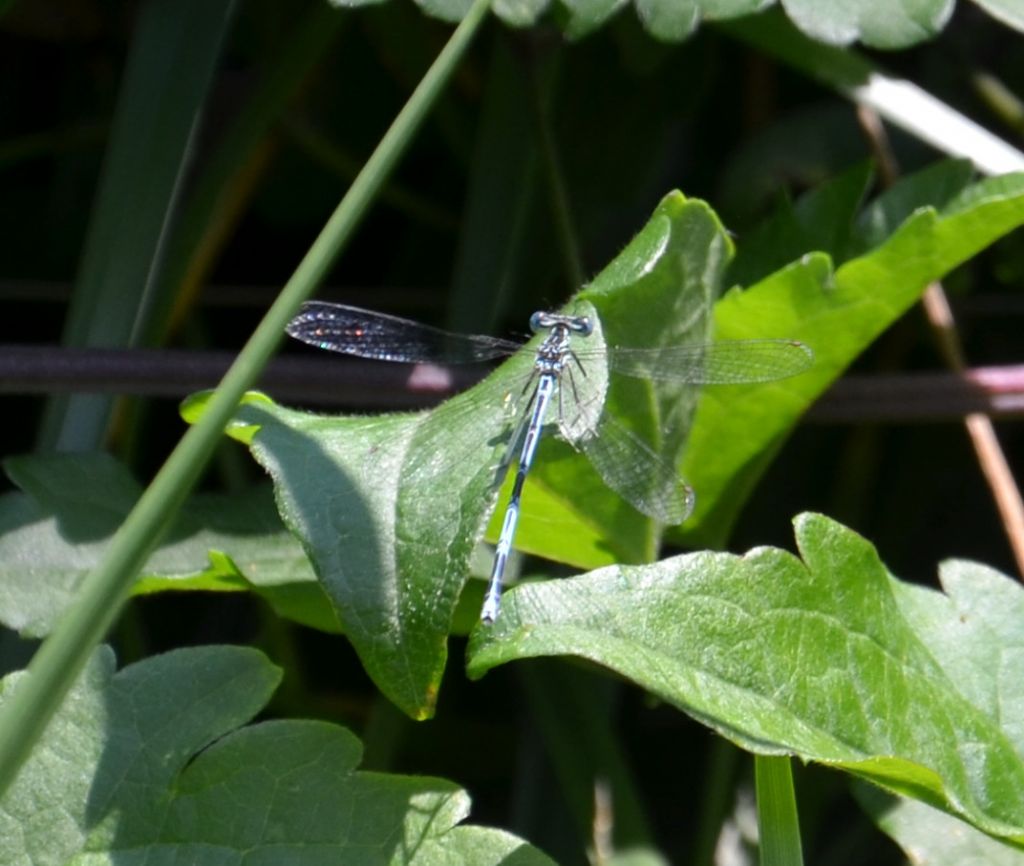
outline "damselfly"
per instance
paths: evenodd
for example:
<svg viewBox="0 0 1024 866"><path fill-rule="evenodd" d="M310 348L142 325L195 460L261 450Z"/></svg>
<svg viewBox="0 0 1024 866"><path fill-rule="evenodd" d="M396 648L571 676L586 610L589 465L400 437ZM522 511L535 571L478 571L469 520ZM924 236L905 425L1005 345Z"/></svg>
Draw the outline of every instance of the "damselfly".
<svg viewBox="0 0 1024 866"><path fill-rule="evenodd" d="M638 510L666 525L681 523L692 511L694 495L673 464L603 410L603 391L580 398L589 363L599 358L609 371L632 377L695 384L734 384L773 381L806 371L814 360L811 350L799 342L784 340L749 340L662 347L654 349L601 346L590 351L585 344L597 324L591 316L536 312L530 319L531 330L545 334L537 349L533 369L521 392L529 397L508 446L509 456L518 452L518 466L496 548L494 562L481 614L483 623L493 623L499 611L504 572L516 530L524 481L533 463L540 436L553 400L557 403L557 425L563 439L585 454L605 483ZM334 303L315 301L305 303L286 328L288 335L319 348L364 358L407 363L475 364L512 355L522 347L515 342L487 336L456 334L398 317Z"/></svg>

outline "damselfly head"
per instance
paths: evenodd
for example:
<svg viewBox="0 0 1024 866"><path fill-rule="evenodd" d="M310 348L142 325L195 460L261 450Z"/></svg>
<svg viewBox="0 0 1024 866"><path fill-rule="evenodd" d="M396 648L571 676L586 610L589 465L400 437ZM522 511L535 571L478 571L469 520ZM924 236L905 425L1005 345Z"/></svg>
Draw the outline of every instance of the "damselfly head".
<svg viewBox="0 0 1024 866"><path fill-rule="evenodd" d="M530 317L530 326L532 331L536 333L542 330L550 330L559 326L583 336L588 336L592 334L594 329L593 321L587 316L577 316L565 315L541 311L537 311Z"/></svg>

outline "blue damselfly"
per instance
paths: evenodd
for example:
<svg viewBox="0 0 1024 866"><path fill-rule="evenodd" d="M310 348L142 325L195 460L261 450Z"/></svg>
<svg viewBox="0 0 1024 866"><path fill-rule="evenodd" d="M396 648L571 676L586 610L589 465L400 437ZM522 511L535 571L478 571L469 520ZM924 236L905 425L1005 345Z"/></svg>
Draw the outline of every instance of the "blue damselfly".
<svg viewBox="0 0 1024 866"><path fill-rule="evenodd" d="M814 359L809 347L791 340L748 340L649 348L600 346L590 351L585 342L596 330L593 316L536 312L530 319L531 330L544 336L536 351L533 369L521 392L528 400L508 444L507 467L518 452L518 467L503 521L480 619L492 624L499 611L504 572L516 530L524 482L533 463L541 433L553 401L557 404L557 425L563 439L586 455L606 485L643 513L667 525L679 524L692 512L694 495L671 461L664 459L649 445L603 410L603 392L581 394L589 363L600 358L610 372L638 378L694 384L736 384L773 381L806 371ZM286 328L290 336L319 348L369 359L408 363L477 363L507 357L520 350L520 344L495 337L457 334L394 316L329 302L307 301Z"/></svg>

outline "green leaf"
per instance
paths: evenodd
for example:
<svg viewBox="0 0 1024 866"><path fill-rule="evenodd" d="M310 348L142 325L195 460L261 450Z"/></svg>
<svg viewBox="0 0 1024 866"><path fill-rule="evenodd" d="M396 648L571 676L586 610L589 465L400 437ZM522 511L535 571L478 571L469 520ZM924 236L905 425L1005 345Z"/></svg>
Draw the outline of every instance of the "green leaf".
<svg viewBox="0 0 1024 866"><path fill-rule="evenodd" d="M341 624L329 599L318 582L309 559L293 535L282 524L269 485L260 485L237 494L196 493L186 504L172 530L146 564L141 576L132 589L134 596L167 591L252 591L266 601L277 614L307 626L328 632L340 632Z"/></svg>
<svg viewBox="0 0 1024 866"><path fill-rule="evenodd" d="M683 40L695 31L701 19L720 20L751 16L774 4L775 0L634 0L637 15L647 31L656 38L670 43Z"/></svg>
<svg viewBox="0 0 1024 866"><path fill-rule="evenodd" d="M1024 5L1018 0L974 0L974 2L994 17L1009 26L1020 31L1024 30Z"/></svg>
<svg viewBox="0 0 1024 866"><path fill-rule="evenodd" d="M627 4L629 0L562 0L561 6L565 13L563 28L566 36L570 39L580 39L599 28L620 9Z"/></svg>
<svg viewBox="0 0 1024 866"><path fill-rule="evenodd" d="M468 815L469 799L458 787L445 780L359 772L360 742L344 728L314 721L275 721L239 728L261 709L280 679L280 672L255 650L232 647L207 647L174 651L114 672L113 656L105 647L97 652L0 805L0 862L131 864L175 862L214 866L238 860L308 864L351 862L389 864L504 863L550 865L548 858L509 834L480 827L455 826ZM0 702L8 700L25 675L16 673L0 684Z"/></svg>
<svg viewBox="0 0 1024 866"><path fill-rule="evenodd" d="M569 654L606 666L697 718L745 748L760 754L790 754L841 768L893 790L941 807L991 834L1024 842L1024 747L1017 708L1024 685L1019 669L1024 590L1009 578L993 576L966 589L959 582L947 597L921 588L910 589L888 574L871 545L854 533L820 515L802 515L795 524L802 560L777 549L759 548L742 557L706 552L672 558L649 566L611 566L577 578L518 586L507 595L501 618L490 629L475 632L470 642L470 674L478 677L497 664L528 657ZM954 649L969 660L1000 657L980 686L964 674L968 662L945 661ZM985 689L1000 702L978 700L978 689ZM948 568L942 578L953 586ZM992 609L1006 612L987 619Z"/></svg>
<svg viewBox="0 0 1024 866"><path fill-rule="evenodd" d="M1008 590L1005 576L993 569L970 561L950 560L940 564L939 575L945 597L912 584L897 584L897 597L906 618L931 648L935 659L973 704L1000 721L1004 730L1019 752L1024 756L1024 695L1019 686L1024 680L1024 595Z"/></svg>
<svg viewBox="0 0 1024 866"><path fill-rule="evenodd" d="M951 14L954 4L951 0L890 0L881 4L873 0L846 0L840 3L823 3L819 0L783 0L783 5L790 18L806 34L828 44L843 45L859 40L874 48L892 49L909 46L932 38L943 29Z"/></svg>
<svg viewBox="0 0 1024 866"><path fill-rule="evenodd" d="M933 175L918 186L940 193L946 200L941 210L920 206L879 246L833 270L827 256L811 253L746 290L729 292L715 307L716 339L741 339L764 336L788 337L803 341L815 351L815 366L803 375L765 385L704 389L683 460L683 475L697 492L696 511L683 527L682 540L693 546L720 547L748 496L798 416L839 377L849 364L918 299L926 286L1024 222L1024 173L979 181L950 198L951 185ZM892 206L894 214L919 199L913 187L902 187L904 202L897 206L895 194L868 208L868 225L880 226L878 214Z"/></svg>
<svg viewBox="0 0 1024 866"><path fill-rule="evenodd" d="M492 11L506 23L514 27L529 27L536 23L538 19L547 9L550 5L550 0L493 0Z"/></svg>
<svg viewBox="0 0 1024 866"><path fill-rule="evenodd" d="M122 465L106 454L58 454L8 458L3 465L11 478L24 492L0 496L0 621L25 636L40 637L47 634L72 600L79 583L104 554L112 534L135 503L142 490ZM340 624L301 547L280 522L269 489L262 488L235 495L199 494L190 499L173 527L147 563L132 590L135 595L171 590L256 591L281 615L326 631L340 631Z"/></svg>
<svg viewBox="0 0 1024 866"><path fill-rule="evenodd" d="M879 827L901 847L911 862L920 866L963 866L968 863L989 866L1024 866L1024 850L991 837L956 818L920 802L890 796L876 788L865 785L856 785L854 791L857 799Z"/></svg>
<svg viewBox="0 0 1024 866"><path fill-rule="evenodd" d="M697 29L700 18L700 10L695 0L675 0L675 2L664 2L664 0L635 0L637 13L646 30L657 38L667 42L681 41Z"/></svg>
<svg viewBox="0 0 1024 866"><path fill-rule="evenodd" d="M258 395L243 407L229 432L250 443L254 456L272 474L283 519L309 552L317 573L368 673L391 700L414 718L432 714L447 657L446 642L473 551L497 492L498 471L515 415L509 412L523 397L533 362L531 352L519 353L480 386L427 413L358 418L328 418L285 409ZM591 364L586 378L576 382L584 403L601 406L593 397L607 379ZM593 307L580 303L576 310L594 316ZM591 338L601 345L599 326ZM195 418L196 401L185 412Z"/></svg>
<svg viewBox="0 0 1024 866"><path fill-rule="evenodd" d="M251 443L252 454L271 474L284 523L302 541L348 636L377 685L402 710L418 719L431 715L447 655L446 640L471 553L481 531L484 513L495 494L495 472L507 426L497 398L494 411L473 410L472 392L448 402L434 412L361 418L330 418L284 409L260 395L247 399L229 433ZM525 356L504 367L485 386L506 394L530 360ZM194 399L185 414L193 419L202 405Z"/></svg>

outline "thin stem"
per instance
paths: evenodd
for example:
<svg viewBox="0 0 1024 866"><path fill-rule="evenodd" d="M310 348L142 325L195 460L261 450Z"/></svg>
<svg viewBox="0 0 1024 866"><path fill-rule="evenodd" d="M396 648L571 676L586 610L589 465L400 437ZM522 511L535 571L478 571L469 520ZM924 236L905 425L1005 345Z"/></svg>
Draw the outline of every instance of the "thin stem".
<svg viewBox="0 0 1024 866"><path fill-rule="evenodd" d="M983 413L971 413L965 419L964 423L983 474L990 488L1020 575L1024 578L1024 499L1011 471L990 418ZM924 312L937 342L939 350L949 368L959 373L966 371L966 362L955 319L941 283L935 281L927 287L922 299ZM899 168L892 153L885 130L876 112L866 104L860 107L858 116L875 153L881 156L886 167L884 179L887 186L897 178Z"/></svg>
<svg viewBox="0 0 1024 866"><path fill-rule="evenodd" d="M28 675L0 709L0 797L7 789L94 649L117 617L132 580L160 538L212 454L226 425L246 389L254 382L281 339L284 326L304 299L311 295L349 239L390 172L437 99L488 11L490 0L475 0L473 5L398 116L221 383L201 420L186 433L112 540L100 565L85 579L74 602L29 665Z"/></svg>
<svg viewBox="0 0 1024 866"><path fill-rule="evenodd" d="M46 394L77 391L180 398L202 389L213 388L235 359L234 352L166 349L106 349L0 344L0 394ZM1024 364L970 368L959 372L888 373L844 376L808 411L807 420L813 423L934 423L958 421L977 411L1001 418L1024 418ZM478 383L489 372L485 367L469 365L407 365L312 355L277 357L264 368L258 384L282 400L354 409L430 407Z"/></svg>
<svg viewBox="0 0 1024 866"><path fill-rule="evenodd" d="M967 416L964 423L983 473L990 488L1017 564L1018 573L1024 577L1024 502L990 418L982 413L973 413ZM942 285L935 281L926 289L923 299L923 306L930 324L937 338L946 363L952 370L961 371L965 370L965 361L954 318Z"/></svg>

